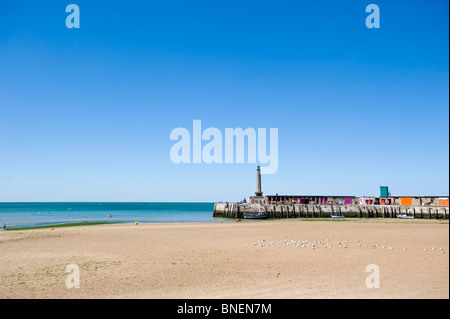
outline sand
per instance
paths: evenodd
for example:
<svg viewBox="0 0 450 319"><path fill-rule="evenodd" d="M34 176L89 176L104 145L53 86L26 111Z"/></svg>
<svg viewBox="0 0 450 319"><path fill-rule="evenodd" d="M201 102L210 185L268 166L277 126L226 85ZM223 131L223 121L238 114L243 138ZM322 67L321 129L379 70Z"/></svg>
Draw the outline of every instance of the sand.
<svg viewBox="0 0 450 319"><path fill-rule="evenodd" d="M449 298L449 221L380 219L312 221L295 219L194 224L119 224L19 231L0 231L0 298L268 298ZM80 287L68 289L66 285L66 267L74 263L79 269ZM376 265L379 270L379 288L367 288L366 278L375 274L366 270L367 265ZM308 241L304 247L292 245L292 241ZM311 248L312 241L316 241L316 249Z"/></svg>

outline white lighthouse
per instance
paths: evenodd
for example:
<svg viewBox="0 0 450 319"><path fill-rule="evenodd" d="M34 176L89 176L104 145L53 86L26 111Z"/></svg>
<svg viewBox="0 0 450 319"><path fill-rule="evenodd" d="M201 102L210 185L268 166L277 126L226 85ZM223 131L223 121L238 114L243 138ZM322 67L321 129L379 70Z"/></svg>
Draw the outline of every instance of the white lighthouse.
<svg viewBox="0 0 450 319"><path fill-rule="evenodd" d="M259 164L257 167L257 180L255 196L262 196L261 185L261 172Z"/></svg>
<svg viewBox="0 0 450 319"><path fill-rule="evenodd" d="M256 175L256 189L255 196L249 196L248 198L248 202L250 203L263 204L265 203L265 199L263 196L263 194L261 186L261 170L259 165L257 166Z"/></svg>

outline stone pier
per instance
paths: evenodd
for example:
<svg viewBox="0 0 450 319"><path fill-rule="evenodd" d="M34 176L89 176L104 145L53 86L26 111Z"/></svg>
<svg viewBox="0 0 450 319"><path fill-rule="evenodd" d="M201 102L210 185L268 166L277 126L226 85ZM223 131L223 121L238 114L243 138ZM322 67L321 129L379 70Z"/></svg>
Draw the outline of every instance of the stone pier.
<svg viewBox="0 0 450 319"><path fill-rule="evenodd" d="M431 207L417 206L383 205L331 205L287 204L265 204L256 206L260 207L264 207L269 219L288 218L331 218L332 215L344 216L350 218L397 218L401 213L415 218L430 219L448 219L449 210L449 206L435 206ZM215 203L213 217L234 218L244 218L244 212L254 209L255 205L251 206L245 203Z"/></svg>

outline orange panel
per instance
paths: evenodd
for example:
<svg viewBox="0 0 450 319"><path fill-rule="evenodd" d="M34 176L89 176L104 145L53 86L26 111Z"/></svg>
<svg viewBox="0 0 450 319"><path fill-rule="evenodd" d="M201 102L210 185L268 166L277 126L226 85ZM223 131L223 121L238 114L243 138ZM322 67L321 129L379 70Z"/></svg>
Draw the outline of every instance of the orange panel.
<svg viewBox="0 0 450 319"><path fill-rule="evenodd" d="M401 200L401 205L412 205L412 198L408 197L402 197Z"/></svg>
<svg viewBox="0 0 450 319"><path fill-rule="evenodd" d="M439 205L442 206L449 206L449 199L439 199Z"/></svg>

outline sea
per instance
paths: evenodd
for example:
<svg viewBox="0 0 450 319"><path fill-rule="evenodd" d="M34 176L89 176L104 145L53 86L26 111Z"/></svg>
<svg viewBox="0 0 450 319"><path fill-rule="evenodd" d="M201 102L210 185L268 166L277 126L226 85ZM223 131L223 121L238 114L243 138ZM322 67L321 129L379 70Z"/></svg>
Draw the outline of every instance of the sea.
<svg viewBox="0 0 450 319"><path fill-rule="evenodd" d="M30 202L14 203L0 203L0 226L13 227L37 226L72 223L94 222L147 223L188 222L213 222L224 221L224 219L213 217L214 203L200 202L202 203L188 202Z"/></svg>

